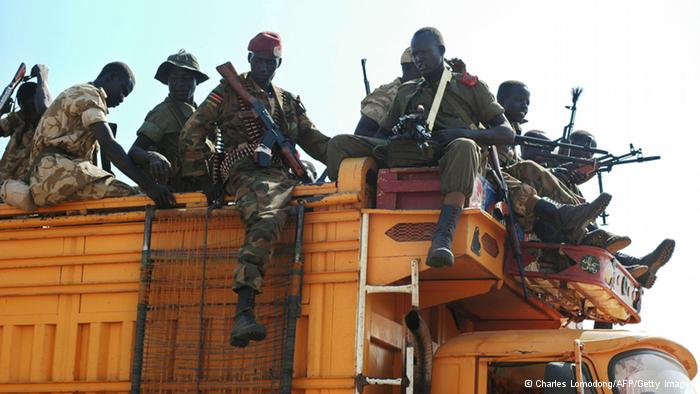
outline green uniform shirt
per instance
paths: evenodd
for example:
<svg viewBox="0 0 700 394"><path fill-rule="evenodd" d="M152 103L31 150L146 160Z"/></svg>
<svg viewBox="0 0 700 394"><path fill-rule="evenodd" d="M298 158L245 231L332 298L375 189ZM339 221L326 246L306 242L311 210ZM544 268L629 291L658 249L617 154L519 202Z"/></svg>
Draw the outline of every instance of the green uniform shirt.
<svg viewBox="0 0 700 394"><path fill-rule="evenodd" d="M475 86L468 86L460 81L462 74L452 72L452 79L448 81L432 132L448 128L464 128L475 129L482 125L487 125L490 120L504 112L503 108L499 105L485 83L477 80ZM405 83L400 86L396 97L388 113L379 125L384 129L389 130L397 124L400 116L416 111L418 105L423 105L426 114L429 114L437 88L437 82L430 83L422 77Z"/></svg>
<svg viewBox="0 0 700 394"><path fill-rule="evenodd" d="M0 119L0 136L11 138L0 161L0 184L3 180L10 179L15 179L19 180L24 178L30 166L29 160L35 129L27 123L19 112L13 112Z"/></svg>
<svg viewBox="0 0 700 394"><path fill-rule="evenodd" d="M196 107L184 102L174 100L168 96L164 101L152 109L147 115L142 126L137 130L137 135L142 135L150 139L155 145L149 148L149 150L156 151L164 155L172 165L172 170L171 175L168 180L168 185L172 187L177 192L184 192L197 190L198 185L183 185L181 161L179 151L179 139L183 126L195 111Z"/></svg>
<svg viewBox="0 0 700 394"><path fill-rule="evenodd" d="M222 80L190 118L186 124L180 136L180 149L182 160L182 175L187 176L201 176L208 172L206 137L213 128L218 126L222 133L225 150L229 150L254 141L250 140L248 125L260 123L252 110L242 110L241 100L228 83ZM273 85L274 92L272 96L256 85L247 72L240 76L244 87L261 102L275 119L281 119L279 126L285 136L298 145L315 159L321 162L326 163L326 146L329 138L320 132L308 118L299 98ZM238 161L231 172L259 169L250 156ZM277 161L273 161L273 166L282 166Z"/></svg>

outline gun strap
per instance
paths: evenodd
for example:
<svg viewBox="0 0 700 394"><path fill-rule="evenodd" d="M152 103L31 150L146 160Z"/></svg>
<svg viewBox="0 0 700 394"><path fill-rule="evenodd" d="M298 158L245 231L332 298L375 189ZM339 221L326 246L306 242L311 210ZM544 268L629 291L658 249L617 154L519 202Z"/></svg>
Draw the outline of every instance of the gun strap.
<svg viewBox="0 0 700 394"><path fill-rule="evenodd" d="M438 84L437 88L430 111L427 118L426 123L428 130L432 132L435 121L443 98L447 83L451 78L452 74L450 70L446 67L444 67L440 80Z"/></svg>

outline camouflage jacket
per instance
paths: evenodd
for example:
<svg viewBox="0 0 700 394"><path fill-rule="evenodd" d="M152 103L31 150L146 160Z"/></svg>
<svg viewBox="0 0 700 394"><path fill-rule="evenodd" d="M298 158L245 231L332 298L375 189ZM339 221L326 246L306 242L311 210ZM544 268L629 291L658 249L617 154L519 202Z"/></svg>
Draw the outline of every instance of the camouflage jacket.
<svg viewBox="0 0 700 394"><path fill-rule="evenodd" d="M402 84L401 79L397 77L395 80L387 84L381 85L364 98L361 103L361 114L366 116L379 124L384 117L388 112L401 84Z"/></svg>
<svg viewBox="0 0 700 394"><path fill-rule="evenodd" d="M6 179L22 179L25 177L30 165L29 159L35 130L23 117L19 112L13 112L0 120L0 135L4 137L11 137L0 162L0 182Z"/></svg>
<svg viewBox="0 0 700 394"><path fill-rule="evenodd" d="M106 94L103 89L94 86L90 84L79 84L71 87L62 92L49 106L40 120L35 132L30 160L32 164L46 149L54 149L59 151L72 159L91 160L93 152L98 145L95 134L88 128L93 124L107 121L106 117L108 112L106 101Z"/></svg>
<svg viewBox="0 0 700 394"><path fill-rule="evenodd" d="M251 143L258 143L250 139L251 129L264 130L261 123L247 103L243 102L229 85L224 80L213 90L186 123L180 135L180 149L182 161L182 172L184 176L194 177L208 174L209 149L206 143L206 138L215 127L219 127L223 137L224 147L227 151ZM325 163L326 159L326 146L329 138L320 132L308 118L299 97L273 85L274 94L270 95L256 85L247 72L240 76L244 86L255 97L260 100L273 117L285 136L302 148L315 159ZM251 156L240 159L230 172L253 170L259 168L254 162ZM273 161L273 165L281 167L280 161Z"/></svg>

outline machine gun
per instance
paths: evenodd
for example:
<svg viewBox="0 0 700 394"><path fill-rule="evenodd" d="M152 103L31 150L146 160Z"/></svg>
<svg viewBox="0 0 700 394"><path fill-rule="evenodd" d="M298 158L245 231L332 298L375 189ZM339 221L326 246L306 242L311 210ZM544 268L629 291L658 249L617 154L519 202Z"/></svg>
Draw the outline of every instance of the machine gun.
<svg viewBox="0 0 700 394"><path fill-rule="evenodd" d="M20 82L28 80L31 77L25 76L26 72L26 67L25 63L21 63L17 71L12 79L8 85L4 89L0 97L0 112L4 108L8 101L10 101L12 95L14 91Z"/></svg>
<svg viewBox="0 0 700 394"><path fill-rule="evenodd" d="M600 157L591 159L569 156L563 156L568 159L568 163L562 164L563 167L572 169L576 173L581 174L584 178L589 179L596 174L598 181L599 191L601 194L604 190L602 173L611 171L614 166L624 164L645 162L659 160L661 156L653 156L645 157L641 148L636 148L630 143L629 148L629 152L621 155L606 154ZM602 221L606 226L608 214L604 211L601 215Z"/></svg>
<svg viewBox="0 0 700 394"><path fill-rule="evenodd" d="M571 89L572 101L572 105L564 107L570 111L570 119L568 124L564 127L562 137L558 141L567 142L570 140L570 136L573 131L574 127L575 118L577 109L577 102L583 90L581 87L575 87Z"/></svg>
<svg viewBox="0 0 700 394"><path fill-rule="evenodd" d="M313 180L302 163L293 143L284 136L270 114L261 102L254 97L244 88L234 67L230 62L215 67L217 70L240 97L242 99L249 103L265 127L265 131L257 147L254 152L254 160L261 167L266 168L270 166L272 162L273 151L277 153L287 168L304 183L312 183Z"/></svg>

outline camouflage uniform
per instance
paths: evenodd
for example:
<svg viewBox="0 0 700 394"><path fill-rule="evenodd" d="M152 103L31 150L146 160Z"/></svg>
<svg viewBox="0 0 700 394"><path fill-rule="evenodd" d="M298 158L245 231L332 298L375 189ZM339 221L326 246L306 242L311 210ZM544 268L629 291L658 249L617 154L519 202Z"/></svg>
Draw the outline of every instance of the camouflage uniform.
<svg viewBox="0 0 700 394"><path fill-rule="evenodd" d="M454 140L439 153L435 142L429 141L426 148L422 149L416 144L404 144L400 155L403 162L416 166L439 164L441 177L441 193L446 194L452 192L462 192L468 197L472 191L475 178L484 167L483 149L472 140L465 138L459 138ZM496 102L487 85L480 81L464 82L467 75L453 73L451 79L448 83L433 128L433 132L449 128L464 128L475 129L503 113L503 108ZM351 135L340 135L333 138L328 145L328 175L333 180L337 179L340 164L344 158L354 157L373 156L382 162L386 160L385 152L391 152L391 147L383 140ZM390 130L398 121L400 116L415 111L418 105L423 105L428 114L437 88L437 83L432 84L422 78L401 85L389 111L380 124L383 129Z"/></svg>
<svg viewBox="0 0 700 394"><path fill-rule="evenodd" d="M534 196L546 197L557 203L577 205L583 202L583 198L555 176L547 169L532 160L522 160L515 150L513 145L501 145L499 149L499 157L512 204L512 209L524 231L530 232L536 219L534 212L527 210L525 206L527 200ZM519 131L521 126L516 123L512 123L514 130Z"/></svg>
<svg viewBox="0 0 700 394"><path fill-rule="evenodd" d="M272 166L266 169L258 167L251 156L245 156L235 163L225 183L226 193L235 197L239 207L241 219L246 229L245 241L239 250L237 266L234 273L233 290L248 286L260 292L265 266L271 255L271 245L279 239L282 228L287 218L292 189L297 181L291 178L279 160L273 160ZM241 99L226 82L222 81L209 95L205 101L189 119L180 135L180 148L182 159L182 172L184 176L198 177L208 174L206 136L216 126L220 127L226 151L230 151L248 143L254 144L259 141L251 141L250 131L262 130L262 126L248 104ZM325 163L328 138L319 131L308 118L298 97L273 85L274 94L270 95L255 84L247 72L240 76L244 87L266 107L284 134L299 145L315 159Z"/></svg>
<svg viewBox="0 0 700 394"><path fill-rule="evenodd" d="M0 184L6 179L14 179L21 180L26 176L29 166L29 160L35 129L27 122L23 118L22 114L18 112L13 112L0 120L0 136L11 138L0 161Z"/></svg>
<svg viewBox="0 0 700 394"><path fill-rule="evenodd" d="M389 112L392 103L397 94L399 88L402 83L400 78L397 77L395 80L387 84L381 85L364 98L361 103L361 114L366 116L379 124L387 113Z"/></svg>
<svg viewBox="0 0 700 394"><path fill-rule="evenodd" d="M186 192L195 191L200 189L199 183L191 179L183 178L181 168L181 163L179 151L179 138L181 130L189 117L194 113L196 108L188 103L174 100L168 96L163 102L159 104L148 113L142 125L137 131L137 135L148 137L155 145L148 150L159 152L167 158L172 167L167 183L176 192Z"/></svg>
<svg viewBox="0 0 700 394"><path fill-rule="evenodd" d="M135 189L116 179L109 173L92 164L92 155L98 145L95 134L89 128L93 123L106 122L107 108L105 91L90 84L80 84L69 88L60 94L47 109L36 128L30 160L29 184L34 201L37 206L47 206L70 200L94 199L135 194Z"/></svg>

